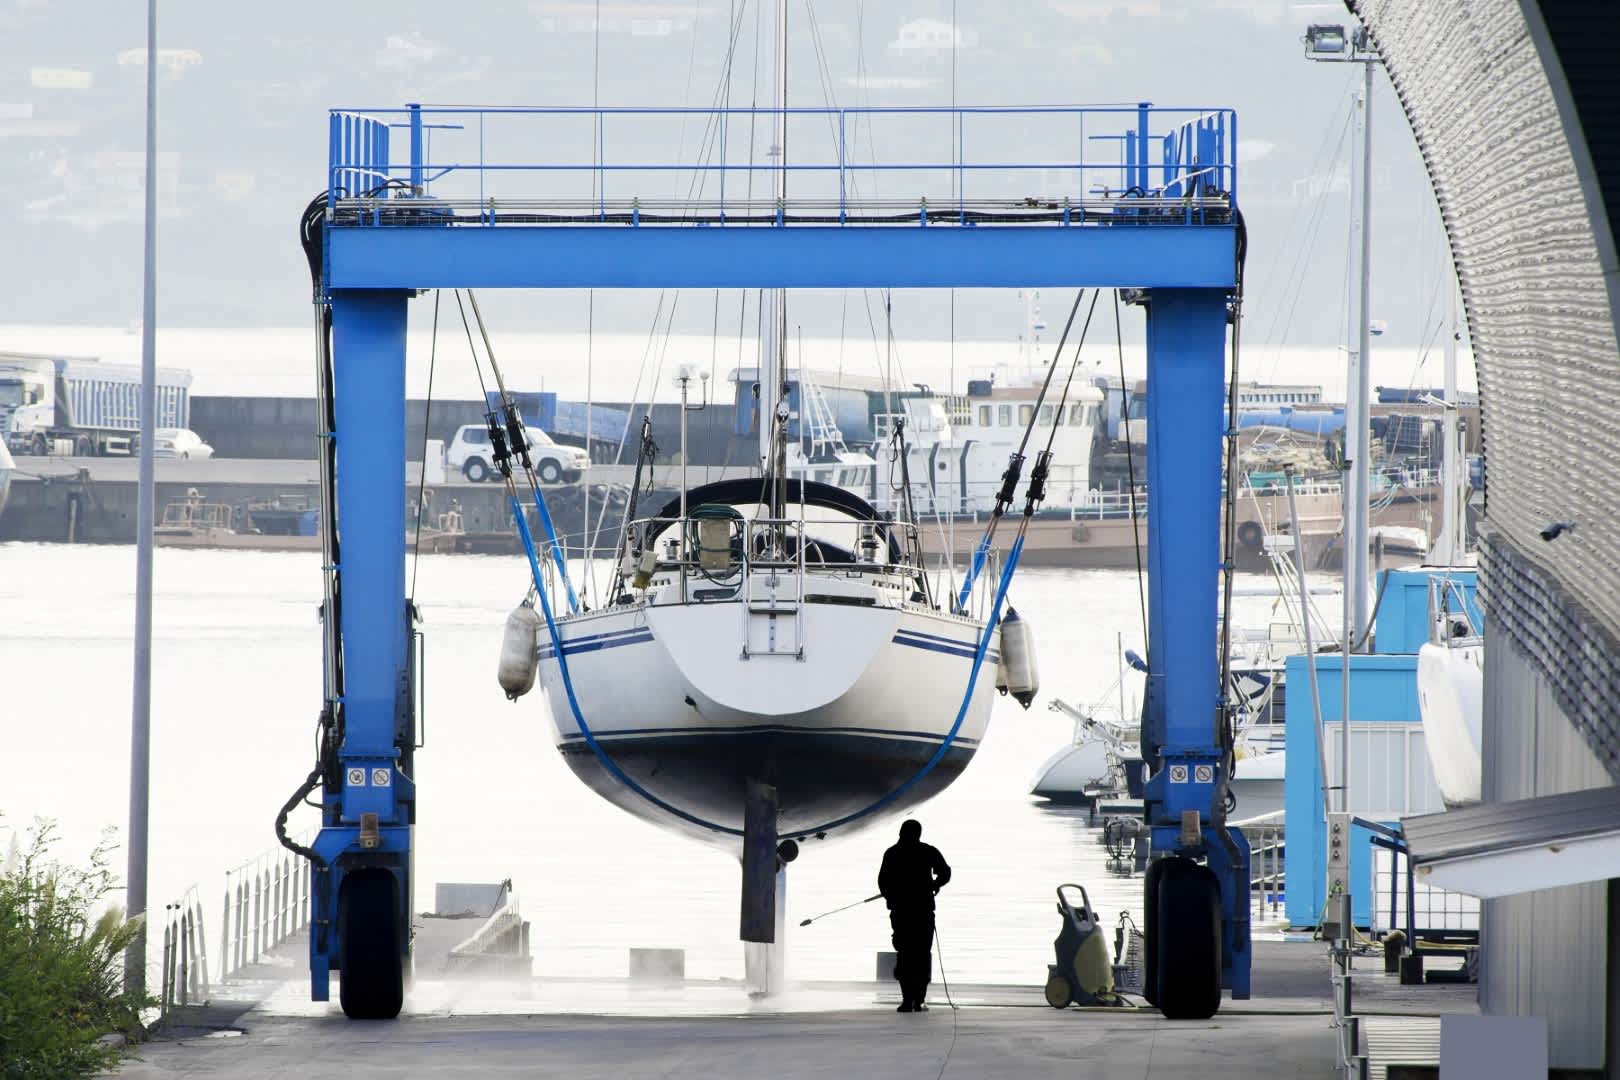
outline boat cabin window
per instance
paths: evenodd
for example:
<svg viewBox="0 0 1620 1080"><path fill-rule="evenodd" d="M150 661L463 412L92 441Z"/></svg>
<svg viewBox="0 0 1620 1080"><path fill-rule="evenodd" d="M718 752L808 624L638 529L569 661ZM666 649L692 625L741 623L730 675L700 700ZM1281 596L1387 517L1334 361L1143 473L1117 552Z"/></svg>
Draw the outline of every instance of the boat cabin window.
<svg viewBox="0 0 1620 1080"><path fill-rule="evenodd" d="M1082 403L1074 403L1069 406L1068 424L1071 426L1079 426L1084 423L1086 406Z"/></svg>
<svg viewBox="0 0 1620 1080"><path fill-rule="evenodd" d="M987 428L992 426L992 406L988 405L980 405L978 408L978 426Z"/></svg>
<svg viewBox="0 0 1620 1080"><path fill-rule="evenodd" d="M1041 405L1039 413L1039 422L1041 426L1052 426L1054 419L1054 406L1050 405Z"/></svg>
<svg viewBox="0 0 1620 1080"><path fill-rule="evenodd" d="M1019 405L1019 426L1027 429L1034 414L1034 406L1029 404Z"/></svg>
<svg viewBox="0 0 1620 1080"><path fill-rule="evenodd" d="M998 425L1004 427L1011 426L1012 420L1012 406L1008 404L997 405L998 415Z"/></svg>

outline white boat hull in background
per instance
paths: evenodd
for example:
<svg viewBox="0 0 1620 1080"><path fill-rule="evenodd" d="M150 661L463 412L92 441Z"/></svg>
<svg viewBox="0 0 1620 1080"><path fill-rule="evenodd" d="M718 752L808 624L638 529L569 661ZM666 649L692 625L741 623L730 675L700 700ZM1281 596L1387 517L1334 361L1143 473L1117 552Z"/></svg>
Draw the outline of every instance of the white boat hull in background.
<svg viewBox="0 0 1620 1080"><path fill-rule="evenodd" d="M1481 731L1483 693L1482 644L1442 645L1425 643L1418 652L1417 683L1420 712L1431 769L1445 804L1451 808L1479 802L1482 782Z"/></svg>
<svg viewBox="0 0 1620 1080"><path fill-rule="evenodd" d="M1030 791L1032 795L1056 802L1084 802L1092 792L1110 785L1112 774L1109 749L1101 740L1088 740L1068 745L1053 755L1038 770Z"/></svg>
<svg viewBox="0 0 1620 1080"><path fill-rule="evenodd" d="M1238 823L1284 810L1286 752L1279 750L1245 757L1236 762L1234 776L1229 783L1230 790L1236 800L1236 806L1228 818L1231 823Z"/></svg>

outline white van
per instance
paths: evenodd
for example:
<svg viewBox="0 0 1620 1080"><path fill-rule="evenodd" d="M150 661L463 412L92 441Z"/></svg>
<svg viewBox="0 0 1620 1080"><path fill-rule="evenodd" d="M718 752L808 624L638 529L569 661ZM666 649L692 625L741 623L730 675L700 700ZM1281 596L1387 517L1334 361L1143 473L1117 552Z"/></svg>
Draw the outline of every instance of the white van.
<svg viewBox="0 0 1620 1080"><path fill-rule="evenodd" d="M589 467L589 458L585 451L555 443L545 432L529 427L527 433L531 460L541 482L549 484L578 482ZM496 477L488 430L484 425L471 424L460 426L446 452L446 472L460 472L468 481L476 483Z"/></svg>

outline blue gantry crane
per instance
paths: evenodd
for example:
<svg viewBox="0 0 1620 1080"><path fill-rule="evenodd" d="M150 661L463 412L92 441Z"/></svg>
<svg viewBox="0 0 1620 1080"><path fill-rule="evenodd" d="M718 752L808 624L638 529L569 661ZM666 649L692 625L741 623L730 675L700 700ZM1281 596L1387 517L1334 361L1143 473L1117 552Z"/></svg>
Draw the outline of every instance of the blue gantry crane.
<svg viewBox="0 0 1620 1080"><path fill-rule="evenodd" d="M1148 996L1168 1017L1209 1017L1227 988L1237 998L1249 995L1248 854L1242 835L1225 823L1232 754L1217 635L1223 557L1221 457L1233 436L1225 409L1228 333L1236 343L1243 241L1237 202L1236 115L1229 110L1142 106L1126 108L718 109L437 108L341 109L330 112L327 190L305 213L301 232L314 283L322 432L325 667L318 764L279 817L278 833L314 863L310 948L312 997L325 1001L337 969L344 1012L359 1018L397 1015L409 966L421 638L405 590L405 366L407 313L413 296L435 288L787 288L1110 287L1124 289L1146 315L1148 394L1149 679L1142 720L1146 811L1155 857L1146 876ZM900 130L948 123L956 151L946 160L851 161L856 131ZM727 133L735 124L782 122L793 134L794 156L763 165L727 159ZM655 160L683 121L712 132L717 153L701 164ZM286 839L285 819L299 801L318 791L323 825L308 848ZM784 168L794 175L793 200L738 197L749 170L769 179ZM498 125L504 145L537 148L528 162L486 159L484 132ZM1034 143L1074 148L1058 160L1022 161L1014 149Z"/></svg>

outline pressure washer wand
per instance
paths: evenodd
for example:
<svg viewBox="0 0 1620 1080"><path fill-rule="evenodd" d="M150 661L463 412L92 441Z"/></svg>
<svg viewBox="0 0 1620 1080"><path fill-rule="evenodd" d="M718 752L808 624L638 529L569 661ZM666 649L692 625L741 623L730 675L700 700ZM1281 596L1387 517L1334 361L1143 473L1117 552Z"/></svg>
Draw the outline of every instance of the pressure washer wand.
<svg viewBox="0 0 1620 1080"><path fill-rule="evenodd" d="M864 899L801 921L800 927L808 926L814 922L840 912L869 903L880 898L882 893L878 893Z"/></svg>

